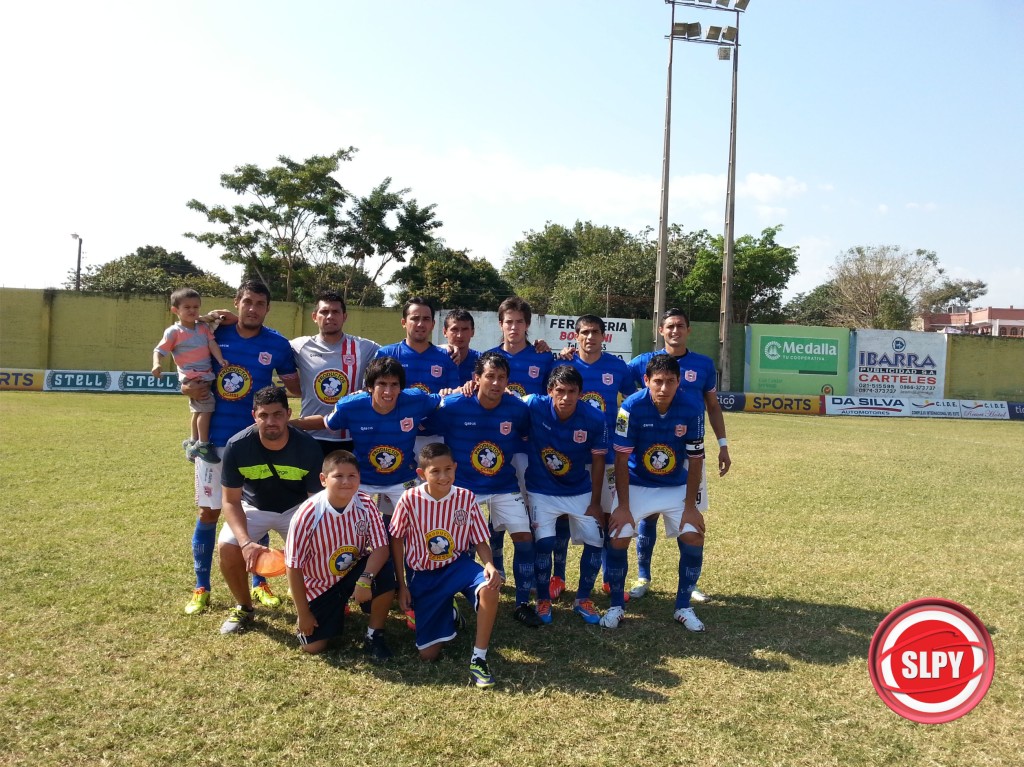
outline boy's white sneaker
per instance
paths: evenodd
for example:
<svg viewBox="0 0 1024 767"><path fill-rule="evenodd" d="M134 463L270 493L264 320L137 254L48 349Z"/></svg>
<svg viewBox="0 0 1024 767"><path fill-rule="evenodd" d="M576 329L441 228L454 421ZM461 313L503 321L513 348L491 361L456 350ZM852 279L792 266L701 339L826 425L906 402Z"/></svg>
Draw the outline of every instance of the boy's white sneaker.
<svg viewBox="0 0 1024 767"><path fill-rule="evenodd" d="M674 620L682 624L688 630L692 632L704 632L705 626L695 614L693 608L678 608L674 614Z"/></svg>
<svg viewBox="0 0 1024 767"><path fill-rule="evenodd" d="M624 608L620 606L611 606L601 618L600 622L600 626L606 628L613 629L618 627L621 620L624 616Z"/></svg>

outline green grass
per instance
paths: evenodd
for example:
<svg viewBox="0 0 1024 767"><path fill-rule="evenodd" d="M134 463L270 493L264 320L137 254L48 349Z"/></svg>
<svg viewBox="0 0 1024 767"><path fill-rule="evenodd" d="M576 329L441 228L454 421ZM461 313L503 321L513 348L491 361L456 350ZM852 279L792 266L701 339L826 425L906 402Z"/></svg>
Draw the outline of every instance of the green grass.
<svg viewBox="0 0 1024 767"><path fill-rule="evenodd" d="M229 598L218 573L214 578L214 610L189 619L180 612L192 586L190 540L194 517L190 467L179 455L187 408L174 396L3 393L0 397L0 510L8 531L0 553L5 589L0 624L0 763L24 765L181 764L600 765L1019 765L1020 721L1024 706L1024 481L1024 424L727 414L734 469L725 479L712 478L704 586L718 600L697 610L709 629L692 636L672 622L676 546L661 539L655 554L655 587L615 632L584 625L561 603L553 626L530 632L512 621L506 594L489 656L500 687L484 692L468 687L469 635L459 636L439 664L421 664L397 614L386 628L397 659L381 669L364 661L356 642L366 625L355 617L338 649L313 659L296 650L291 607L261 612L256 628L239 637L218 636ZM951 724L929 727L906 722L885 708L871 687L865 662L870 637L883 616L904 601L936 595L963 602L984 620L994 636L995 684L977 710ZM576 551L570 550L570 584L575 584Z"/></svg>

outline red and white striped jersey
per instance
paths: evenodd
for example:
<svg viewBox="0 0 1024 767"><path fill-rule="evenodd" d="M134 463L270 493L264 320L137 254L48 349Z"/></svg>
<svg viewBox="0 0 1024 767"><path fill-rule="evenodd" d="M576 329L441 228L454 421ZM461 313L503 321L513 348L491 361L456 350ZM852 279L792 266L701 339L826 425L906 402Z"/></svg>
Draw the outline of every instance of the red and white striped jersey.
<svg viewBox="0 0 1024 767"><path fill-rule="evenodd" d="M314 599L346 576L359 560L377 548L389 545L381 515L371 497L363 492L357 492L347 507L339 512L328 501L326 491L321 491L302 504L291 520L285 548L285 560L288 567L302 570L308 600Z"/></svg>
<svg viewBox="0 0 1024 767"><path fill-rule="evenodd" d="M488 526L473 492L461 487L453 487L450 494L437 501L428 494L426 484L406 490L397 504L391 523L392 536L404 538L406 565L414 570L434 570L442 568L479 543L489 540Z"/></svg>

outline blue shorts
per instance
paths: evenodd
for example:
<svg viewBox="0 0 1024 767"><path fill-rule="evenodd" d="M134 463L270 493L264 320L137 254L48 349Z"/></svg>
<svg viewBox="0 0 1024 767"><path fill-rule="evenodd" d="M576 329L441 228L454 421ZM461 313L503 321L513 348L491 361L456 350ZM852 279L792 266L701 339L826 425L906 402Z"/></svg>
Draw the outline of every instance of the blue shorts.
<svg viewBox="0 0 1024 767"><path fill-rule="evenodd" d="M365 556L354 566L346 576L321 594L309 602L310 609L318 624L312 635L307 636L297 633L300 644L332 639L342 633L345 619L344 609L353 594L358 579L363 573L366 563ZM392 564L390 558L387 563L376 576L371 591L373 598L393 592L397 585ZM369 613L369 602L360 605L364 613Z"/></svg>
<svg viewBox="0 0 1024 767"><path fill-rule="evenodd" d="M476 611L479 605L478 592L486 582L483 568L469 553L465 553L441 569L420 571L407 569L407 584L412 598L416 621L416 648L422 650L435 644L452 640L457 635L452 600L456 594L462 593Z"/></svg>

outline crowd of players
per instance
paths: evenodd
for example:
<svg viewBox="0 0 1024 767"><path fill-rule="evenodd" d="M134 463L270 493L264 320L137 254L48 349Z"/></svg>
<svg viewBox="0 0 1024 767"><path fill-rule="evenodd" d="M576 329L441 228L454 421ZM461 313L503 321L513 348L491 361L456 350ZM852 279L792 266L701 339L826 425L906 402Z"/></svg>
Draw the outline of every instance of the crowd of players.
<svg viewBox="0 0 1024 767"><path fill-rule="evenodd" d="M688 350L689 321L684 312L671 308L658 322L666 347L626 362L601 350L606 330L602 318L586 314L576 321L577 345L558 354L529 342L530 304L514 296L497 307L503 342L483 354L470 348L475 327L472 313L455 309L444 318L445 347L433 345L434 307L416 296L401 307L405 340L385 347L344 332L346 305L340 294L321 293L312 316L319 333L289 341L264 324L271 302L264 284L248 280L237 290L233 311L216 311L215 345L223 360L212 381L190 376L182 389L193 400L215 399L207 439L214 452L194 450L198 515L192 541L197 585L184 611L192 615L208 608L215 543L223 576L236 604L220 631L233 634L251 622L255 603L277 608L282 601L254 571L274 529L286 542L289 589L298 614L298 642L308 652L320 652L341 630L351 596L370 614L364 648L376 661L391 657L382 630L396 597L407 613L421 656L432 660L465 622L452 598L461 591L477 611L477 631L470 672L478 687L494 684L485 656L505 574L505 532L512 540L511 576L515 584L514 620L533 628L552 623L552 603L564 591L566 552L570 540L583 546L573 610L582 620L610 629L620 626L627 601L648 593L658 516L664 517L666 534L678 538L679 573L673 618L690 631L705 630L690 603L707 599L695 588L702 566L707 493L704 466L704 410L719 442L718 471L723 475L731 466L712 359ZM601 570L611 606L602 615L590 597ZM638 579L626 592L627 548L637 538ZM301 417L293 417L285 391L272 386L275 372L289 395L301 397ZM225 523L217 539L216 524L223 510Z"/></svg>

